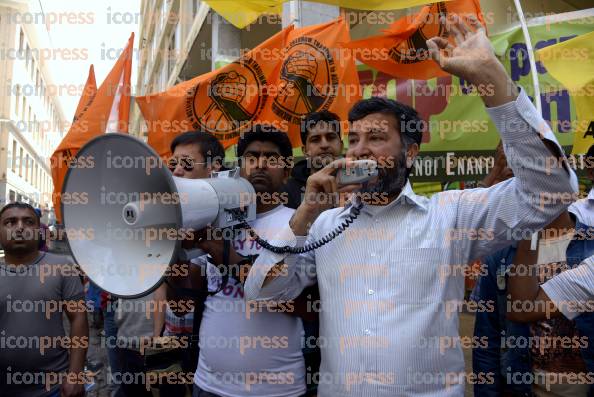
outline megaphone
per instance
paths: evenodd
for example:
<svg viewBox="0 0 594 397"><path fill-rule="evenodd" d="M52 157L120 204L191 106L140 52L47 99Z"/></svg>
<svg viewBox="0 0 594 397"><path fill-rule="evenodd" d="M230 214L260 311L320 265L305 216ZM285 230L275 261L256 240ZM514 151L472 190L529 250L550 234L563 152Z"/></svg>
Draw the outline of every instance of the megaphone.
<svg viewBox="0 0 594 397"><path fill-rule="evenodd" d="M90 141L79 150L66 175L63 186L61 209L69 247L75 261L94 284L118 297L137 298L148 294L160 285L170 265L177 261L183 239L191 238L193 232L211 225L218 228L231 227L244 221L254 220L256 216L255 193L251 184L239 176L239 169L225 171L207 179L187 179L174 177L154 150L141 141L127 134L111 133L102 135ZM64 200L76 196L84 199L76 200Z"/></svg>

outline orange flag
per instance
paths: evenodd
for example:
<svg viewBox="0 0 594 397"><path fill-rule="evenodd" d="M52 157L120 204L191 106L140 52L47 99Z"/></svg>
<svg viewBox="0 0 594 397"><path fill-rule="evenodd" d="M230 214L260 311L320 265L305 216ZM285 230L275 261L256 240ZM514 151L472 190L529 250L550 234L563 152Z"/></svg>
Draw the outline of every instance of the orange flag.
<svg viewBox="0 0 594 397"><path fill-rule="evenodd" d="M97 89L93 65L91 65L89 70L89 74L85 85L80 99L73 120L73 124L77 120L86 112L93 100L97 92Z"/></svg>
<svg viewBox="0 0 594 397"><path fill-rule="evenodd" d="M384 31L384 35L376 36L351 42L349 46L354 52L358 60L378 70L396 77L411 79L425 80L437 77L443 77L449 75L440 68L439 64L430 59L425 41L436 36L447 38L443 17L447 18L449 14L456 13L463 18L472 14L485 26L485 22L481 10L479 0L452 0L454 1L436 3L423 7L418 14L401 18ZM453 37L449 39L454 44Z"/></svg>
<svg viewBox="0 0 594 397"><path fill-rule="evenodd" d="M131 62L134 37L133 32L125 48L114 66L97 91L95 96L86 110L82 112L73 124L54 152L51 158L51 167L54 190L52 197L57 221L62 223L60 203L63 182L71 161L81 147L91 139L108 131L128 131L128 122L130 103L130 88ZM85 95L83 92L82 102Z"/></svg>
<svg viewBox="0 0 594 397"><path fill-rule="evenodd" d="M148 127L148 144L154 148L161 157L170 156L170 144L176 135L187 131L200 130L213 134L226 148L236 143L240 134L249 129L253 123L258 122L270 90L274 85L273 77L277 75L282 57L282 50L287 41L287 37L293 28L289 26L243 55L240 59L223 67L172 87L166 91L136 98L136 102L139 106Z"/></svg>
<svg viewBox="0 0 594 397"><path fill-rule="evenodd" d="M355 61L351 50L344 46L351 41L348 27L341 17L330 22L293 30L288 37L289 41L285 48L282 66L278 72L276 96L270 97L261 117L261 121L281 125L288 134L294 147L302 146L299 133L301 120L308 113L324 110L335 112L342 120L346 120L348 112L352 104L361 98L361 91Z"/></svg>

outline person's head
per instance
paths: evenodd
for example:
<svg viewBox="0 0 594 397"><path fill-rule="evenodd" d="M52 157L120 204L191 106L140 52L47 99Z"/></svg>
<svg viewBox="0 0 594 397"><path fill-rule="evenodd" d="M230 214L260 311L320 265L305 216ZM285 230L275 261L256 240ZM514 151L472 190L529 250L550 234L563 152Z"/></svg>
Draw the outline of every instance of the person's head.
<svg viewBox="0 0 594 397"><path fill-rule="evenodd" d="M237 146L237 156L240 161L241 169L241 176L249 181L253 186L257 193L272 193L280 191L282 187L287 181L293 164L292 151L292 145L287 135L283 132L279 131L268 125L257 124L251 131L244 134L240 139Z"/></svg>
<svg viewBox="0 0 594 397"><path fill-rule="evenodd" d="M34 208L26 203L15 202L5 205L0 211L0 243L5 251L9 254L14 255L24 255L29 254L38 250L40 220Z"/></svg>
<svg viewBox="0 0 594 397"><path fill-rule="evenodd" d="M586 154L586 159L587 175L589 180L593 183L594 183L594 145L591 145Z"/></svg>
<svg viewBox="0 0 594 397"><path fill-rule="evenodd" d="M223 147L219 141L211 134L200 131L192 131L183 133L175 137L170 146L172 156L169 160L169 167L174 176L191 179L208 178L212 171L219 171L224 160L225 152Z"/></svg>
<svg viewBox="0 0 594 397"><path fill-rule="evenodd" d="M325 110L323 111L310 113L301 121L301 132L302 150L304 154L310 162L311 169L320 169L341 155L343 148L343 143L341 137L341 129L339 117L333 113Z"/></svg>
<svg viewBox="0 0 594 397"><path fill-rule="evenodd" d="M349 121L349 147L346 153L346 158L359 159L372 159L378 163L379 174L376 180L372 180L363 190L369 192L382 192L392 196L398 195L406 183L415 158L419 151L422 138L422 130L423 122L413 108L393 100L380 97L373 97L358 102L352 107L348 115Z"/></svg>

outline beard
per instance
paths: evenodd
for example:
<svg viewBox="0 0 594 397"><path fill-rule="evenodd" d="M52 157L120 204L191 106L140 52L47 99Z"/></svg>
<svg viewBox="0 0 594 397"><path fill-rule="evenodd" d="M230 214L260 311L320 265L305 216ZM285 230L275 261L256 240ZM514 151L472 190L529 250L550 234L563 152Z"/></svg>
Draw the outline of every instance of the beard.
<svg viewBox="0 0 594 397"><path fill-rule="evenodd" d="M378 173L377 182L372 185L368 184L365 184L359 192L377 194L385 194L389 197L397 197L401 192L407 182L410 171L407 167L406 162L406 148L403 148L399 156L395 160L393 167L384 167L378 168Z"/></svg>

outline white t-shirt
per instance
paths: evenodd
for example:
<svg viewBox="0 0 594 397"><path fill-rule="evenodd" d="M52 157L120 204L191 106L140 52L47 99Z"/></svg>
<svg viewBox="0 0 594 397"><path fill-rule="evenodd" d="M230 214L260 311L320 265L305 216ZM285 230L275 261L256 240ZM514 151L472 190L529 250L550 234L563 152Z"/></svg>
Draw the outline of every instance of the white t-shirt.
<svg viewBox="0 0 594 397"><path fill-rule="evenodd" d="M301 346L303 327L300 317L285 313L292 310L292 303L282 304L269 311L266 306L251 306L247 314L242 284L230 276L227 286L220 293L207 297L200 330L200 351L198 367L194 377L194 383L204 390L226 397L243 397L247 396L270 397L297 397L305 394L305 366ZM287 225L294 211L281 205L270 211L257 215L257 219L251 223L257 234L266 240L270 239ZM240 255L258 255L263 249L243 231L234 239L234 247Z"/></svg>

